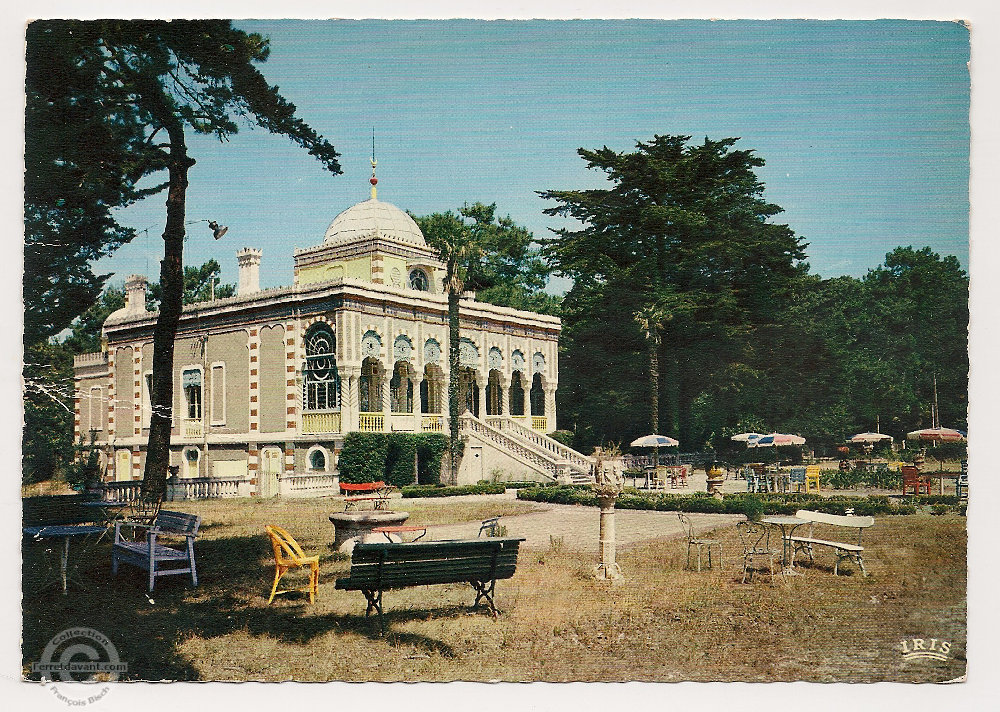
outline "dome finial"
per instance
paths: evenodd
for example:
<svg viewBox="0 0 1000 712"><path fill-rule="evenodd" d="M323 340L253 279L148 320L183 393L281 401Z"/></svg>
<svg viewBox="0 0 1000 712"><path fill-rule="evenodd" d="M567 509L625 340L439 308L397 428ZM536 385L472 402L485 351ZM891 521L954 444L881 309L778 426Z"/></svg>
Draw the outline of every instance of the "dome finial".
<svg viewBox="0 0 1000 712"><path fill-rule="evenodd" d="M378 180L376 176L376 171L377 161L375 157L375 130L373 126L372 139L372 156L371 161L372 171L372 175L370 179L371 189L371 200L376 200L377 189L376 188Z"/></svg>

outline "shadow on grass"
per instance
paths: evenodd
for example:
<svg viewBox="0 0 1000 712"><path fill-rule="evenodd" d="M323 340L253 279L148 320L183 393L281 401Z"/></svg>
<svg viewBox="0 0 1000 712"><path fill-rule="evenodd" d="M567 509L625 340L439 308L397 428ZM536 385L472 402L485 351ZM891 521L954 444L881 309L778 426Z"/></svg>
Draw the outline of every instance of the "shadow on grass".
<svg viewBox="0 0 1000 712"><path fill-rule="evenodd" d="M43 587L44 580L53 578L45 557L52 554L37 542L25 541L23 548L23 674L30 679L40 679L29 672L31 663L37 661L48 641L69 627L91 627L108 636L128 670L122 680L202 680L200 672L179 649L182 642L193 637L208 639L239 633L274 639L286 644L306 646L330 631L360 636L376 642L409 644L420 650L454 657L454 650L442 641L409 632L393 632L394 626L412 620L458 614L464 607L386 610L387 633L383 640L377 616L364 617L364 600L359 601L360 614L337 615L333 614L307 615L310 606L305 595L283 596L268 608L250 603L267 595L274 571L270 544L264 536L197 540L195 547L200 586L192 589L188 575L157 579L155 591L147 597L146 572L130 566L121 565L117 577L110 576L110 542L106 540L88 552L75 575L86 587L71 587L67 596L61 595L61 588ZM337 574L321 570L321 583L332 583Z"/></svg>

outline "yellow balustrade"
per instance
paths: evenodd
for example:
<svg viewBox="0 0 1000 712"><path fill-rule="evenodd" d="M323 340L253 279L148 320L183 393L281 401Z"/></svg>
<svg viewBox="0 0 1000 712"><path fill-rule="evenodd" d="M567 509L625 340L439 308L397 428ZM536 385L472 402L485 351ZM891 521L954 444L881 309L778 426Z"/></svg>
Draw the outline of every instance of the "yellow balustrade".
<svg viewBox="0 0 1000 712"><path fill-rule="evenodd" d="M423 415L422 418L421 429L425 432L442 432L444 429L444 417L441 415Z"/></svg>
<svg viewBox="0 0 1000 712"><path fill-rule="evenodd" d="M335 433L341 432L341 413L337 412L304 412L302 415L302 434Z"/></svg>
<svg viewBox="0 0 1000 712"><path fill-rule="evenodd" d="M544 433L547 429L547 416L531 416L532 428L536 431Z"/></svg>
<svg viewBox="0 0 1000 712"><path fill-rule="evenodd" d="M384 413L363 412L359 414L359 430L363 432L384 432Z"/></svg>
<svg viewBox="0 0 1000 712"><path fill-rule="evenodd" d="M182 427L182 436L188 438L201 437L203 433L203 421L196 419L184 419Z"/></svg>

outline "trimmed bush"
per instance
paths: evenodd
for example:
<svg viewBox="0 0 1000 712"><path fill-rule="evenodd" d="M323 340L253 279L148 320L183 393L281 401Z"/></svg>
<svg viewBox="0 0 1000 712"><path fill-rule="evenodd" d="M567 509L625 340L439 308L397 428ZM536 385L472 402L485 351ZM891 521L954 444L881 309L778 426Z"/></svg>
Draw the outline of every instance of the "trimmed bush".
<svg viewBox="0 0 1000 712"><path fill-rule="evenodd" d="M440 480L441 463L448 444L446 436L435 433L414 434L394 433L350 433L346 436L344 447L340 455L338 467L341 481L353 484L380 481L399 487L413 484L414 455L419 457L419 481L423 484L437 484Z"/></svg>
<svg viewBox="0 0 1000 712"><path fill-rule="evenodd" d="M411 485L402 487L401 490L403 498L443 497L476 494L503 494L505 490L505 485L501 483L494 483L482 482L475 485L457 486L425 485Z"/></svg>
<svg viewBox="0 0 1000 712"><path fill-rule="evenodd" d="M825 498L815 494L794 494L772 493L758 495L746 493L725 494L721 501L704 493L686 494L648 494L629 488L619 496L616 506L621 509L694 512L703 513L756 514L759 506L761 515L792 515L800 508L843 516L850 507L859 516L915 514L916 507L908 504L892 505L887 496L859 497L837 496ZM561 504L577 504L596 507L597 499L585 486L556 486L518 490L518 499Z"/></svg>

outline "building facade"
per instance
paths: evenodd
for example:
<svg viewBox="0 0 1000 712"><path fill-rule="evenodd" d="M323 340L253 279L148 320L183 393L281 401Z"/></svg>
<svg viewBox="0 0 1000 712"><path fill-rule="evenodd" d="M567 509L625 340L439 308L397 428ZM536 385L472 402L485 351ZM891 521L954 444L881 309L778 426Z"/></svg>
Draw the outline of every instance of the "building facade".
<svg viewBox="0 0 1000 712"><path fill-rule="evenodd" d="M447 296L442 289L443 266L407 213L376 198L374 185L371 198L344 211L334 219L319 246L294 251L294 285L261 291L258 282L262 251L245 247L237 253L239 276L236 296L185 306L177 331L174 353L171 464L179 467L179 480L189 496L326 494L336 487L337 459L347 432L447 432L448 334ZM545 435L555 428L560 323L558 318L481 303L470 293L460 303L460 375L463 433L469 441L459 480L474 482L497 470L532 479L553 479L567 469L585 470L586 463ZM126 282L126 306L105 320L103 352L76 357L76 441L93 442L103 451L108 480L125 483L141 479L148 436L155 312L145 311L146 278L134 274Z"/></svg>

